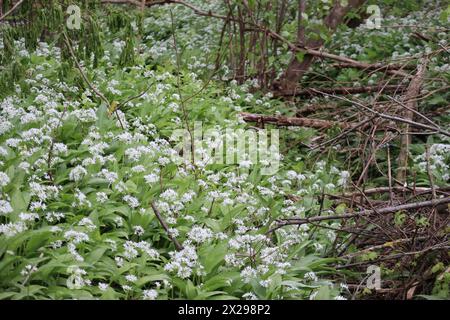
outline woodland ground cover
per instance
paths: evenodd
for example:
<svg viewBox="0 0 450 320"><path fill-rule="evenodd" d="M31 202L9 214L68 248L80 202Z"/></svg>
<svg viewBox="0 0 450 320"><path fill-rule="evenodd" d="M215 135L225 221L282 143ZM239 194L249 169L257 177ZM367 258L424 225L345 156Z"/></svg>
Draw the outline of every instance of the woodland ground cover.
<svg viewBox="0 0 450 320"><path fill-rule="evenodd" d="M280 128L279 170L274 175L262 175L259 166L247 161L230 165L173 161L178 152L170 135L200 120L204 128L250 129L241 112L293 117L310 105L334 105L333 122L361 121L354 111L339 111L340 101L331 96L313 96L299 101L279 99L256 78L234 79L234 70L222 60L221 20L199 16L187 6L153 6L147 10L112 5L88 10L92 21L84 35L90 45L83 47L75 40L76 30L68 30L56 40L50 37L37 42L35 49L11 27L1 29L0 135L0 299L345 299L383 296L383 292L365 288L367 265L379 265L384 286L414 280L405 292L430 298L448 298L448 208L445 222L432 220L430 212L417 210L411 222L403 210L393 212L391 221L375 220L387 230L413 230L423 238L429 225L439 225L438 242L424 260L402 262L404 252L426 250L394 247L403 237L381 242L352 242L356 232L376 237L380 231L373 225L360 230L360 220L329 220L280 226L280 220L330 216L378 208L377 201L396 205L407 203L381 195L363 205L364 199L345 201L348 193L387 185L386 171L391 160L385 150L397 154L400 147L392 142L394 130L367 146L367 135L357 134L327 148L312 148L344 131L336 126L324 129L294 126ZM343 27L330 37L330 52L360 61L393 61L421 57L448 45L448 30L441 1L431 1L410 11L393 8L391 16L384 16L382 29L368 32L364 25L355 28ZM448 136L439 133L414 140L409 149L411 175L403 187L428 188L445 190L450 180L450 146ZM449 125L448 100L449 60L446 53L430 55L420 110L445 129ZM318 89L329 79L352 88L377 84L387 75L337 67L333 61L319 60L300 81ZM277 57L268 63L275 68L274 78L281 76L292 56L288 47L279 46ZM392 25L417 25L433 34L434 43L413 38L414 29L388 28ZM202 10L227 14L223 2L190 1ZM377 260L383 253L400 254L396 264ZM296 19L291 20L281 34L292 41ZM315 110L315 117L330 120L330 114ZM430 276L419 285L417 275L427 271ZM360 102L371 98L363 92L354 96ZM382 150L381 155L368 156L371 150ZM345 268L348 261L358 266ZM364 169L367 163L374 165L370 170ZM393 93L391 97L400 99L401 94Z"/></svg>

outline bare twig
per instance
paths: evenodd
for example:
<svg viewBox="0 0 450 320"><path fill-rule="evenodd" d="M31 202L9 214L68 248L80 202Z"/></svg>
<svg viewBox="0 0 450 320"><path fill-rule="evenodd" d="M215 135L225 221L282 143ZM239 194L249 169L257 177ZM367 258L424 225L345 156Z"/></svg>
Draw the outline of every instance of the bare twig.
<svg viewBox="0 0 450 320"><path fill-rule="evenodd" d="M343 269L351 267L359 266L369 264L374 264L383 261L389 260L398 259L405 256L416 255L420 255L426 253L430 251L441 250L446 250L450 248L450 246L448 246L448 241L441 244L429 247L422 250L417 251L405 252L400 253L387 256L383 256L378 259L374 260L364 261L345 265L335 266L336 269Z"/></svg>
<svg viewBox="0 0 450 320"><path fill-rule="evenodd" d="M168 225L165 222L161 214L153 201L150 204L155 214L161 225L167 234L169 238L174 244L176 249L179 251L183 250L183 246L179 243L177 239L171 235Z"/></svg>
<svg viewBox="0 0 450 320"><path fill-rule="evenodd" d="M319 119L301 118L294 117L276 116L256 114L246 113L241 113L241 115L245 121L250 122L263 123L267 123L276 125L281 126L298 126L316 128L320 129L329 128L333 126L337 126L341 128L347 128L352 127L352 125L344 122L337 122Z"/></svg>
<svg viewBox="0 0 450 320"><path fill-rule="evenodd" d="M371 117L373 118L366 119L354 125L353 125L348 129L339 134L335 137L328 140L318 145L311 148L311 152L313 150L319 149L342 138L346 136L353 131L359 128L372 121L375 117Z"/></svg>
<svg viewBox="0 0 450 320"><path fill-rule="evenodd" d="M66 33L64 31L63 33L64 39L66 44L73 59L83 79L94 92L98 97L106 103L109 108L110 104L110 103L108 99L91 83L86 75L77 59L72 46L68 37Z"/></svg>
<svg viewBox="0 0 450 320"><path fill-rule="evenodd" d="M17 2L11 9L6 12L5 13L4 15L0 16L0 21L4 20L7 16L13 13L24 1L25 0L21 0Z"/></svg>
<svg viewBox="0 0 450 320"><path fill-rule="evenodd" d="M392 204L393 198L392 181L392 177L391 160L390 152L390 148L388 145L387 150L387 154L388 172L388 176L389 194L390 204Z"/></svg>
<svg viewBox="0 0 450 320"><path fill-rule="evenodd" d="M177 88L178 94L180 98L180 103L182 110L183 114L183 118L185 125L190 137L191 145L191 160L193 165L195 162L195 154L194 145L193 140L194 142L194 136L190 127L189 123L189 119L185 101L182 94L181 87L181 82L180 75L182 71L181 68L181 61L179 53L178 48L175 30L175 26L173 14L172 10L170 10L171 22L171 28L173 40L173 44L175 52L177 71Z"/></svg>
<svg viewBox="0 0 450 320"><path fill-rule="evenodd" d="M340 100L353 104L366 110L382 118L394 121L408 124L412 126L418 127L420 128L438 132L449 137L450 137L450 132L440 128L420 123L407 119L379 112L371 108L370 108L363 104L346 98L331 94L329 94L316 90L327 96L333 97Z"/></svg>
<svg viewBox="0 0 450 320"><path fill-rule="evenodd" d="M111 104L105 95L104 95L91 83L86 75L77 59L72 46L68 37L66 33L64 32L63 31L64 40L75 63L83 79L99 98L105 102L108 108L110 108ZM117 118L122 129L124 130L125 128L119 115L118 112L117 108L114 108L113 112L116 114Z"/></svg>
<svg viewBox="0 0 450 320"><path fill-rule="evenodd" d="M398 239L394 241L390 241L380 244L371 246L362 250L355 252L342 256L343 259L347 259L354 258L354 257L362 255L375 250L387 248L392 248L397 245L400 244L409 242L414 240L418 240L420 239L407 238L405 239ZM421 239L427 239L427 237L421 237Z"/></svg>
<svg viewBox="0 0 450 320"><path fill-rule="evenodd" d="M389 192L389 191L402 193L409 192L428 193L432 191L431 188L427 187L416 187L414 190L411 188L400 186L390 188L388 187L380 187L372 188L364 190L364 193L367 195L377 194L382 193ZM450 191L450 187L445 187L441 188L435 187L435 191L437 192L441 192ZM360 195L360 192L353 192L349 193L343 193L342 196L347 197L351 197L356 195Z"/></svg>
<svg viewBox="0 0 450 320"><path fill-rule="evenodd" d="M268 233L273 231L281 227L289 225L297 225L306 224L312 222L316 222L328 220L335 220L348 219L350 218L367 216L375 212L375 210L366 210L358 212L342 214L338 215L320 216L301 218L291 218L280 220L275 228L271 229ZM386 214L393 213L399 211L403 211L422 208L425 207L434 207L439 205L446 204L450 203L450 197L446 197L439 199L435 199L427 201L406 204L395 206L391 206L383 208L377 209L376 213L381 214Z"/></svg>
<svg viewBox="0 0 450 320"><path fill-rule="evenodd" d="M298 91L279 91L274 94L275 97L286 96L309 96L322 95L321 92L331 94L335 94L346 95L362 93L384 92L403 92L407 88L402 85L381 85L366 86L358 87L347 87L325 88L317 88L319 89L309 88Z"/></svg>

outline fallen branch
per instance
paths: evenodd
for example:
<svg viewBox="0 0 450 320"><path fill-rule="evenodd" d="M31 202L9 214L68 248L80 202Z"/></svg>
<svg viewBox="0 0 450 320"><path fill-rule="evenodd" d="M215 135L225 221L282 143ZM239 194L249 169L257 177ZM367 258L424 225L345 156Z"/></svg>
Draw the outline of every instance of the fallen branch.
<svg viewBox="0 0 450 320"><path fill-rule="evenodd" d="M108 4L130 4L138 6L141 6L141 3L136 0L101 0L101 3Z"/></svg>
<svg viewBox="0 0 450 320"><path fill-rule="evenodd" d="M301 108L296 111L296 117L300 117L321 111L330 110L335 110L339 107L338 106L337 104L312 104Z"/></svg>
<svg viewBox="0 0 450 320"><path fill-rule="evenodd" d="M396 212L422 208L427 207L435 207L440 205L444 205L450 203L450 197L447 197L439 199L435 199L427 201L406 204L395 206L391 206L374 210L366 210L358 212L342 214L338 215L320 216L301 218L292 218L284 219L279 221L277 226L267 232L270 233L284 226L291 225L299 225L316 222L330 220L339 220L352 218L357 217L361 217L368 216L374 213L381 214L387 214Z"/></svg>
<svg viewBox="0 0 450 320"><path fill-rule="evenodd" d="M17 2L11 9L7 11L4 15L0 16L0 21L4 20L7 16L13 13L24 1L25 0L21 0Z"/></svg>
<svg viewBox="0 0 450 320"><path fill-rule="evenodd" d="M363 69L376 69L380 70L387 69L386 71L388 74L401 76L402 77L411 77L410 75L402 71L397 70L389 68L389 65L385 65L380 63L371 64L358 61L345 57L328 53L326 52L305 48L307 49L303 49L307 54L313 55L317 57L327 58L349 64L356 68ZM301 48L296 51L302 50Z"/></svg>
<svg viewBox="0 0 450 320"><path fill-rule="evenodd" d="M427 193L432 191L432 189L428 187L417 187L413 188L409 187L395 186L397 187L392 187L392 191L394 192L401 193L405 192L412 193L410 192L419 193ZM390 187L375 187L377 188L372 188L364 190L364 194L368 195L388 192L390 191ZM362 194L359 192L350 192L348 193L344 193L339 196L349 197L358 196ZM450 187L443 187L441 188L435 187L436 192L441 192L450 191Z"/></svg>
<svg viewBox="0 0 450 320"><path fill-rule="evenodd" d="M375 63L371 65L370 66L370 67L363 70L387 70L385 69L392 70L411 70L415 68L415 66L411 65L407 65L403 66L398 64L391 64ZM351 63L336 63L332 65L332 66L336 68L357 68L359 67Z"/></svg>
<svg viewBox="0 0 450 320"><path fill-rule="evenodd" d="M163 219L162 215L161 214L153 201L150 204L155 214L161 225L167 234L169 238L174 244L177 251L180 251L184 249L182 245L180 244L176 238L171 235L170 231L168 226Z"/></svg>
<svg viewBox="0 0 450 320"><path fill-rule="evenodd" d="M426 116L416 110L410 108L408 105L401 101L393 97L389 96L387 96L388 98L404 108L410 111L419 117L423 119L430 124L436 127L439 127L436 123ZM415 102L419 101L418 100L414 98L409 102L417 101Z"/></svg>
<svg viewBox="0 0 450 320"><path fill-rule="evenodd" d="M276 116L256 114L246 113L241 113L243 120L247 122L266 123L272 124L280 126L293 126L308 127L312 128L321 129L329 128L335 126L345 129L350 127L353 125L343 122L338 122L319 119L301 118L294 117Z"/></svg>
<svg viewBox="0 0 450 320"><path fill-rule="evenodd" d="M270 36L275 39L277 39L287 44L290 50L296 52L302 52L309 55L318 57L331 59L337 61L353 65L355 68L366 69L370 69L375 67L373 66L378 66L378 69L382 69L384 65L379 63L375 64L370 64L358 61L345 57L325 52L304 47L299 47L290 42L280 35L270 30L260 26L259 27L263 29L260 31L265 31ZM388 66L386 73L393 75L410 78L408 77L412 77L407 73L393 69L392 71Z"/></svg>
<svg viewBox="0 0 450 320"><path fill-rule="evenodd" d="M393 241L389 241L382 244L372 246L356 252L350 253L341 257L344 259L349 259L371 252L375 250L389 248L394 248L395 246L413 241L419 241L428 239L428 237L426 237L422 236L422 237L411 238L399 239Z"/></svg>
<svg viewBox="0 0 450 320"><path fill-rule="evenodd" d="M375 119L375 117L373 117L360 121L360 122L353 125L348 129L342 132L335 137L332 138L318 145L311 148L311 152L313 150L319 149L342 138L348 135L349 134L353 131L364 126Z"/></svg>
<svg viewBox="0 0 450 320"><path fill-rule="evenodd" d="M376 264L382 261L398 259L403 257L405 256L416 255L420 255L431 251L440 250L449 250L450 246L447 246L448 242L446 242L446 243L426 248L422 250L409 252L404 252L387 256L381 257L375 260L371 260L353 263L352 264L342 265L335 266L335 269L344 269L346 268L360 266L368 264Z"/></svg>
<svg viewBox="0 0 450 320"><path fill-rule="evenodd" d="M382 113L375 110L359 102L350 100L346 98L331 94L326 93L318 90L314 90L320 92L325 95L331 97L350 103L376 115L379 117L397 122L405 123L419 128L431 130L431 131L440 133L449 137L450 137L450 132L447 131L438 127L428 125L416 122L409 119Z"/></svg>
<svg viewBox="0 0 450 320"><path fill-rule="evenodd" d="M342 95L351 94L367 93L380 92L402 92L406 90L406 87L401 85L376 85L372 86L352 87L323 88L319 88L318 90L313 88L304 89L299 91L279 91L274 93L274 97L291 96L300 96L298 97L306 96L310 96L323 95L323 93L332 94L338 94Z"/></svg>

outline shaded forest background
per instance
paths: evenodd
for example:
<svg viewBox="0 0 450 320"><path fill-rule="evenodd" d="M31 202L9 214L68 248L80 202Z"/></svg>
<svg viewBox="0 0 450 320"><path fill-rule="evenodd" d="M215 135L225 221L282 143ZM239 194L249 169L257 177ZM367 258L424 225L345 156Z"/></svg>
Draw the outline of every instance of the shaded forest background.
<svg viewBox="0 0 450 320"><path fill-rule="evenodd" d="M40 298L149 298L370 299L449 299L449 256L450 151L449 136L449 4L445 1L323 1L291 0L143 1L131 0L61 1L0 0L0 112L1 196L0 297L7 299ZM196 120L211 128L230 126L255 131L279 128L281 171L269 178L242 166L175 164L162 159L173 151L169 137L175 128L185 128L191 134ZM374 273L380 272L382 286L377 288ZM75 290L63 284L68 278L75 282ZM57 219L54 211L66 213Z"/></svg>

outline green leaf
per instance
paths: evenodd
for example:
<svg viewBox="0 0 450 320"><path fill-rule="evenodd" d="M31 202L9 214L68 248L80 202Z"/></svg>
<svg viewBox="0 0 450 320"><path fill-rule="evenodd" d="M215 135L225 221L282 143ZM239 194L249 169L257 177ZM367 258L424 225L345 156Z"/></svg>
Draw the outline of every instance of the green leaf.
<svg viewBox="0 0 450 320"><path fill-rule="evenodd" d="M194 299L197 297L198 293L197 294L197 289L194 285L191 280L187 280L186 287L185 286L186 295L187 299Z"/></svg>
<svg viewBox="0 0 450 320"><path fill-rule="evenodd" d="M86 259L86 262L93 265L102 258L102 257L105 253L107 249L108 248L102 247L100 247L93 250Z"/></svg>
<svg viewBox="0 0 450 320"><path fill-rule="evenodd" d="M331 294L330 287L328 286L322 286L318 289L317 294L315 297L315 300L330 300L331 298Z"/></svg>
<svg viewBox="0 0 450 320"><path fill-rule="evenodd" d="M18 293L16 292L0 292L0 300L4 300L12 297Z"/></svg>
<svg viewBox="0 0 450 320"><path fill-rule="evenodd" d="M29 193L27 192L22 192L17 188L12 192L11 197L11 205L14 210L14 214L15 213L25 212L27 209L31 198Z"/></svg>
<svg viewBox="0 0 450 320"><path fill-rule="evenodd" d="M299 60L297 61L301 63L302 61L303 63L304 57L306 53L305 51L301 50L302 51L297 51L296 55L295 55L297 60Z"/></svg>
<svg viewBox="0 0 450 320"><path fill-rule="evenodd" d="M336 214L344 214L347 207L348 206L344 203L342 203L338 205L335 210Z"/></svg>
<svg viewBox="0 0 450 320"><path fill-rule="evenodd" d="M435 105L443 105L447 103L447 101L443 96L439 95L435 96L429 100L427 100L427 103L434 106Z"/></svg>
<svg viewBox="0 0 450 320"><path fill-rule="evenodd" d="M224 258L227 252L227 242L222 242L215 246L210 246L206 247L202 250L201 251L200 256L202 260L202 264L205 268L205 271L210 274L213 270L215 268L219 265L224 262Z"/></svg>
<svg viewBox="0 0 450 320"><path fill-rule="evenodd" d="M139 287L141 287L145 285L150 282L162 281L165 280L170 281L170 277L166 274L162 273L156 273L158 274L144 276L144 277L139 278L136 284Z"/></svg>

